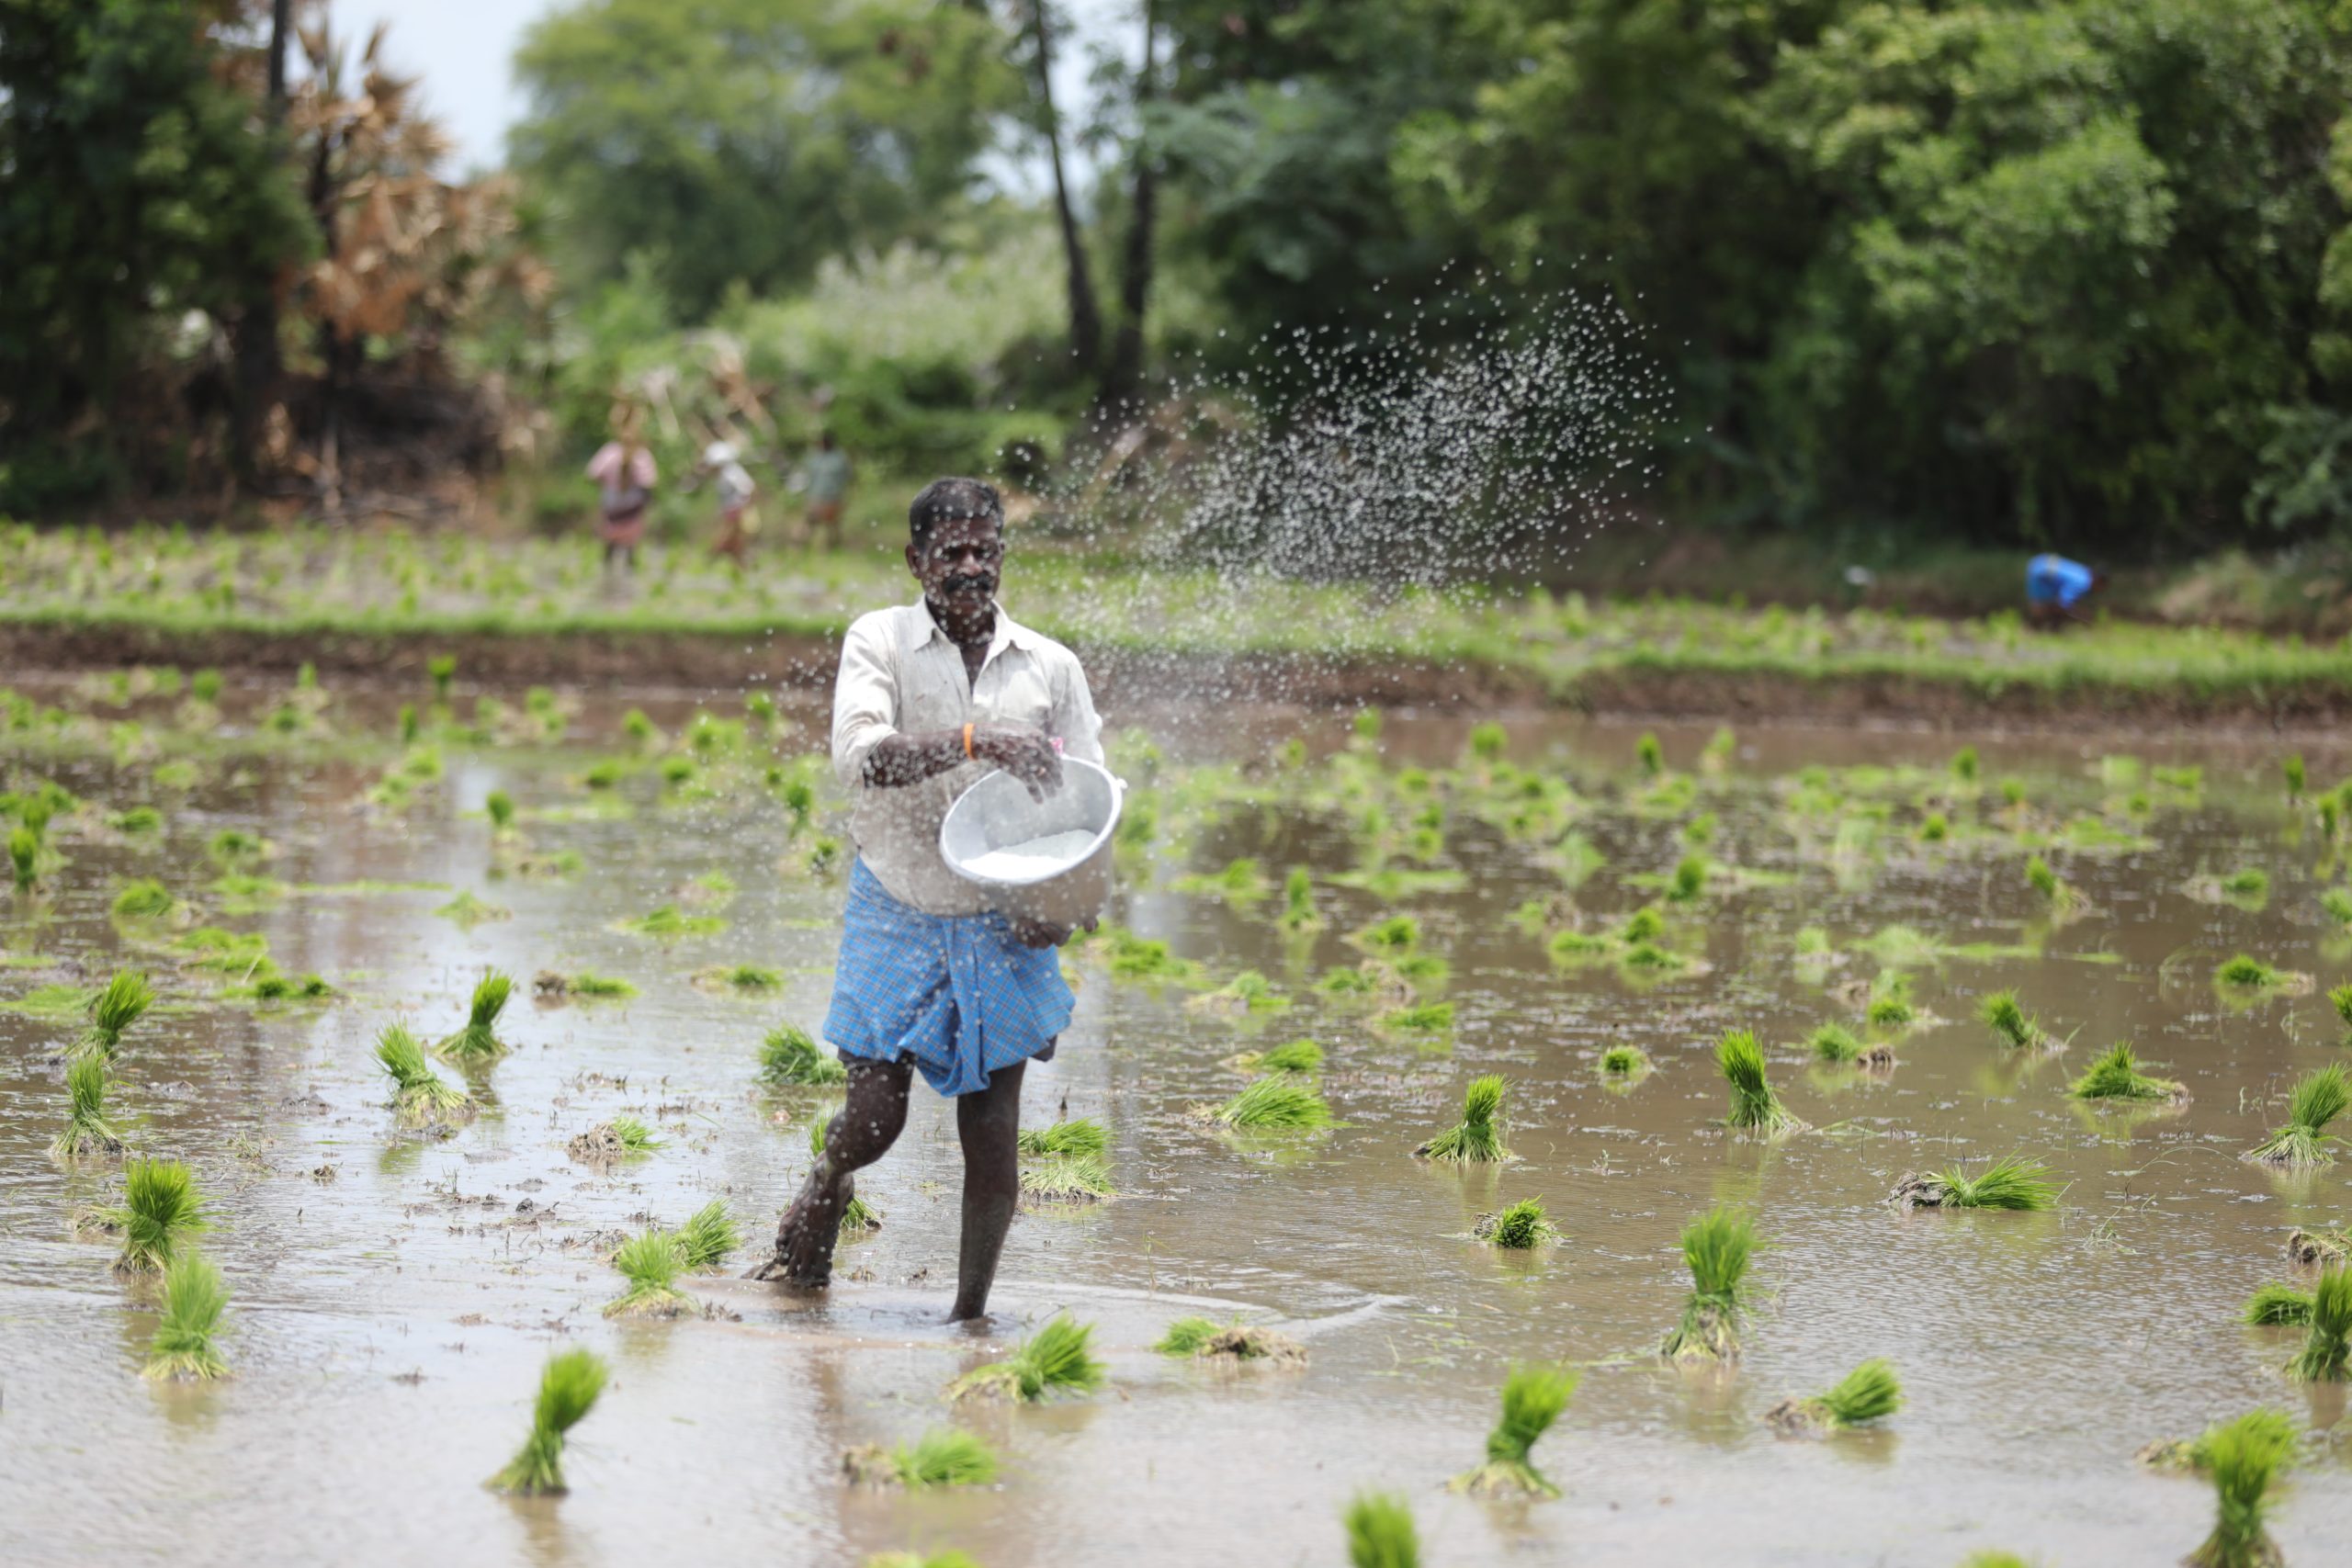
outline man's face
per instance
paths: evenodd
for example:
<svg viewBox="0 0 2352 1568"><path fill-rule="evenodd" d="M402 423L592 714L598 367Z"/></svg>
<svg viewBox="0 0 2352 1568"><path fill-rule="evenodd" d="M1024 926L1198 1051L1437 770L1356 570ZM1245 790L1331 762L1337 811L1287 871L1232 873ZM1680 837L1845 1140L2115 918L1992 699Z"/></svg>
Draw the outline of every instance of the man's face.
<svg viewBox="0 0 2352 1568"><path fill-rule="evenodd" d="M1002 524L992 518L948 519L936 525L922 547L910 543L905 552L908 565L928 597L960 613L976 613L992 599L1000 584L1004 553Z"/></svg>

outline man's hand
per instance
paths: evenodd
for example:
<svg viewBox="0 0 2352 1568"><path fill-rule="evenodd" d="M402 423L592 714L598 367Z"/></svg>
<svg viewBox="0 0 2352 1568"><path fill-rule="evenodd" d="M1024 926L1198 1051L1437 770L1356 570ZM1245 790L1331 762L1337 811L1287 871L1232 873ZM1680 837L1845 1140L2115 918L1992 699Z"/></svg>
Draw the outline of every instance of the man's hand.
<svg viewBox="0 0 2352 1568"><path fill-rule="evenodd" d="M1011 919L1012 932L1023 945L1035 949L1057 947L1069 942L1079 928L1015 916ZM1083 923L1083 929L1090 931L1097 928L1098 920L1091 918Z"/></svg>
<svg viewBox="0 0 2352 1568"><path fill-rule="evenodd" d="M994 763L1012 773L1028 788L1034 799L1041 800L1049 793L1058 791L1062 783L1060 757L1047 739L1039 731L1021 727L990 726L974 728L971 744L974 757Z"/></svg>

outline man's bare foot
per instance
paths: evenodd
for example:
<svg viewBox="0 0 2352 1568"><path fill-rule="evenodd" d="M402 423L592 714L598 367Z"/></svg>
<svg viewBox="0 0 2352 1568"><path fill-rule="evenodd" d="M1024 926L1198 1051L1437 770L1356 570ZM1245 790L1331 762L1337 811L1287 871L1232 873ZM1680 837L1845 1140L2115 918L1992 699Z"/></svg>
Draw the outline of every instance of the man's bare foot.
<svg viewBox="0 0 2352 1568"><path fill-rule="evenodd" d="M838 1239L839 1217L854 1190L852 1177L842 1175L836 1189L829 1193L819 1184L821 1166L779 1224L775 1252L745 1275L752 1280L786 1283L800 1289L820 1290L829 1286L833 1244Z"/></svg>

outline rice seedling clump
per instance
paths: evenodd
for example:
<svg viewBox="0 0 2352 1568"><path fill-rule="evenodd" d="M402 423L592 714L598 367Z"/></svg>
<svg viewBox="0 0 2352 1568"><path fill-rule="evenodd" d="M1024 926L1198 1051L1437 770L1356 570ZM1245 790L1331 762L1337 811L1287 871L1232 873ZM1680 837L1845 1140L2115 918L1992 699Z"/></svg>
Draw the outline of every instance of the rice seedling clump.
<svg viewBox="0 0 2352 1568"><path fill-rule="evenodd" d="M2312 1293L2305 1344L2290 1366L2290 1372L2301 1382L2344 1382L2352 1375L2352 1268L2339 1262L2322 1270Z"/></svg>
<svg viewBox="0 0 2352 1568"><path fill-rule="evenodd" d="M2290 1098L2290 1121L2245 1156L2251 1161L2290 1168L2309 1168L2335 1163L2328 1146L2339 1140L2325 1130L2352 1102L2352 1082L2340 1064L2331 1064L2300 1079Z"/></svg>
<svg viewBox="0 0 2352 1568"><path fill-rule="evenodd" d="M133 1158L126 1167L123 1201L102 1212L104 1219L122 1231L122 1247L113 1269L124 1276L159 1274L209 1226L204 1204L188 1166L175 1159Z"/></svg>
<svg viewBox="0 0 2352 1568"><path fill-rule="evenodd" d="M950 1398L1002 1398L1035 1404L1057 1393L1092 1393L1105 1384L1108 1370L1091 1355L1091 1325L1081 1325L1063 1313L1022 1342L1006 1359L980 1367L956 1380L948 1389Z"/></svg>
<svg viewBox="0 0 2352 1568"><path fill-rule="evenodd" d="M1246 1053L1233 1058L1233 1065L1244 1071L1311 1075L1321 1071L1324 1059L1322 1048L1312 1039L1299 1039L1261 1053Z"/></svg>
<svg viewBox="0 0 2352 1568"><path fill-rule="evenodd" d="M682 1267L691 1272L715 1269L741 1246L741 1235L725 1199L714 1199L695 1213L673 1235Z"/></svg>
<svg viewBox="0 0 2352 1568"><path fill-rule="evenodd" d="M1731 1092L1726 1125L1770 1137L1805 1129L1806 1124L1785 1109L1768 1082L1761 1048L1752 1032L1728 1029L1718 1043L1717 1062Z"/></svg>
<svg viewBox="0 0 2352 1568"><path fill-rule="evenodd" d="M604 1307L605 1316L673 1316L694 1306L692 1298L677 1289L674 1281L685 1264L679 1236L653 1228L630 1238L616 1251L613 1261L628 1283L625 1292Z"/></svg>
<svg viewBox="0 0 2352 1568"><path fill-rule="evenodd" d="M1019 1175L1021 1190L1024 1196L1042 1201L1086 1202L1114 1196L1106 1158L1100 1153L1056 1152L1023 1161Z"/></svg>
<svg viewBox="0 0 2352 1568"><path fill-rule="evenodd" d="M2014 1211L2044 1211L2056 1207L2058 1190L2046 1167L2014 1155L1997 1158L1973 1178L1961 1167L1926 1175L1907 1174L1897 1183L1893 1201L1905 1211L1917 1207L1994 1209Z"/></svg>
<svg viewBox="0 0 2352 1568"><path fill-rule="evenodd" d="M467 1024L435 1046L436 1055L469 1066L494 1061L506 1054L509 1048L496 1037L495 1025L506 1005L512 989L512 978L495 969L487 972L472 990Z"/></svg>
<svg viewBox="0 0 2352 1568"><path fill-rule="evenodd" d="M1791 1436L1839 1430L1881 1419L1894 1413L1904 1401L1898 1379L1890 1362L1875 1358L1861 1362L1831 1388L1811 1396L1786 1398L1768 1411L1765 1420L1779 1431Z"/></svg>
<svg viewBox="0 0 2352 1568"><path fill-rule="evenodd" d="M217 1268L190 1247L175 1257L164 1272L162 1318L152 1340L142 1376L155 1381L208 1381L228 1375L229 1367L213 1342L230 1295Z"/></svg>
<svg viewBox="0 0 2352 1568"><path fill-rule="evenodd" d="M2030 1050L2049 1048L2053 1043L2033 1017L2023 1010L2014 991L1999 990L1987 995L1979 1005L1978 1017L1992 1032L1997 1043L2011 1049Z"/></svg>
<svg viewBox="0 0 2352 1568"><path fill-rule="evenodd" d="M531 1432L518 1454L487 1483L495 1490L522 1495L553 1495L567 1491L560 1463L567 1432L592 1410L605 1383L609 1370L601 1359L583 1348L556 1353L545 1366L535 1406Z"/></svg>
<svg viewBox="0 0 2352 1568"><path fill-rule="evenodd" d="M1746 1274L1758 1242L1753 1222L1738 1213L1719 1207L1691 1221L1681 1233L1680 1248L1693 1283L1680 1319L1662 1342L1660 1354L1674 1360L1732 1359L1737 1356L1737 1332L1747 1303Z"/></svg>
<svg viewBox="0 0 2352 1568"><path fill-rule="evenodd" d="M1350 1568L1420 1568L1418 1531L1408 1501L1393 1494L1361 1494L1350 1503L1342 1517L1348 1543Z"/></svg>
<svg viewBox="0 0 2352 1568"><path fill-rule="evenodd" d="M2282 1560L2267 1529L2267 1510L2276 1478L2292 1457L2297 1439L2291 1421L2274 1410L2256 1410L2210 1429L2197 1443L2216 1491L2217 1513L2213 1529L2186 1561L2197 1568L2269 1568Z"/></svg>
<svg viewBox="0 0 2352 1568"><path fill-rule="evenodd" d="M1464 1164L1501 1162L1512 1157L1504 1145L1498 1119L1506 1086L1502 1077L1491 1075L1474 1080L1465 1090L1463 1120L1416 1149L1417 1157Z"/></svg>
<svg viewBox="0 0 2352 1568"><path fill-rule="evenodd" d="M2187 1091L2181 1083L2141 1074L2130 1042L2119 1042L2095 1061L2087 1071L2071 1084L2068 1092L2073 1098L2085 1100L2117 1100L2142 1101L2185 1100Z"/></svg>
<svg viewBox="0 0 2352 1568"><path fill-rule="evenodd" d="M133 971L118 972L92 997L87 1006L87 1027L67 1051L68 1059L100 1053L110 1060L118 1052L123 1033L151 1009L155 998L144 974Z"/></svg>
<svg viewBox="0 0 2352 1568"><path fill-rule="evenodd" d="M2246 1325L2259 1326L2309 1324L2312 1312L2312 1293L2281 1281L2267 1281L2251 1295L2242 1311L2241 1319Z"/></svg>
<svg viewBox="0 0 2352 1568"><path fill-rule="evenodd" d="M1632 1045L1615 1045L1603 1050L1600 1064L1601 1073L1611 1077L1628 1077L1645 1071L1650 1066L1650 1060L1640 1047Z"/></svg>
<svg viewBox="0 0 2352 1568"><path fill-rule="evenodd" d="M1330 1122L1330 1112L1325 1100L1297 1074L1273 1073L1256 1079L1213 1113L1212 1120L1222 1125L1237 1129L1304 1130L1322 1127Z"/></svg>
<svg viewBox="0 0 2352 1568"><path fill-rule="evenodd" d="M878 1444L863 1445L843 1451L843 1474L852 1483L876 1486L897 1486L911 1491L988 1484L996 1479L1000 1463L994 1450L978 1436L960 1429L944 1427L927 1430L912 1443L888 1448Z"/></svg>
<svg viewBox="0 0 2352 1568"><path fill-rule="evenodd" d="M469 1118L476 1112L475 1102L467 1092L444 1081L431 1068L420 1042L401 1025L392 1022L380 1031L375 1049L375 1056L394 1085L392 1107L402 1115L420 1122Z"/></svg>
<svg viewBox="0 0 2352 1568"><path fill-rule="evenodd" d="M1220 1325L1209 1318L1194 1315L1172 1322L1153 1348L1159 1354L1178 1358L1304 1365L1307 1353L1295 1339L1275 1330L1238 1323Z"/></svg>
<svg viewBox="0 0 2352 1568"><path fill-rule="evenodd" d="M70 1104L67 1123L49 1146L51 1157L62 1161L119 1154L124 1144L106 1117L106 1100L112 1083L108 1063L103 1053L92 1053L71 1062L65 1074Z"/></svg>
<svg viewBox="0 0 2352 1568"><path fill-rule="evenodd" d="M846 1080L846 1067L834 1057L822 1052L806 1031L786 1023L768 1032L761 1046L760 1082L773 1088L837 1085Z"/></svg>
<svg viewBox="0 0 2352 1568"><path fill-rule="evenodd" d="M1564 1410L1579 1382L1577 1373L1557 1367L1528 1366L1515 1368L1508 1374L1502 1393L1502 1412L1487 1438L1486 1462L1452 1479L1449 1490L1482 1495L1518 1494L1551 1497L1559 1495L1559 1489L1532 1464L1532 1448Z"/></svg>
<svg viewBox="0 0 2352 1568"><path fill-rule="evenodd" d="M1519 1201L1498 1213L1480 1215L1473 1233L1498 1248L1523 1250L1556 1243L1559 1232L1548 1219L1542 1199L1531 1198Z"/></svg>
<svg viewBox="0 0 2352 1568"><path fill-rule="evenodd" d="M566 1146L571 1158L589 1163L608 1162L657 1150L663 1145L645 1123L634 1116L622 1114L573 1137Z"/></svg>

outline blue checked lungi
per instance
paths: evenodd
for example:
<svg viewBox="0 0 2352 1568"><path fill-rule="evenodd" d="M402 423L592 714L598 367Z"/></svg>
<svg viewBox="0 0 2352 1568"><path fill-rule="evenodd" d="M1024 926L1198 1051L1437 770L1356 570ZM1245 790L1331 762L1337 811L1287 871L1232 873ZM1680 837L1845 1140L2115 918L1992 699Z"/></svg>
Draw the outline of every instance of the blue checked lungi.
<svg viewBox="0 0 2352 1568"><path fill-rule="evenodd" d="M996 912L954 917L927 915L892 898L861 860L853 863L840 955L823 1035L842 1055L891 1062L910 1057L935 1090L951 1098L986 1089L994 1070L1046 1054L1071 1018L1076 997L1062 977L1057 949L1027 947L1014 937L1007 917Z"/></svg>

